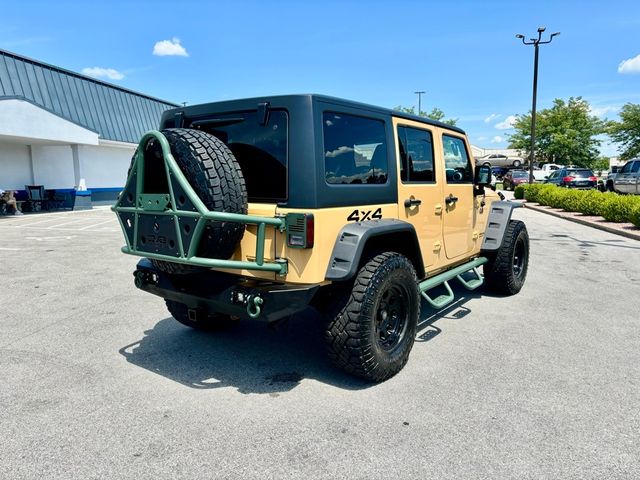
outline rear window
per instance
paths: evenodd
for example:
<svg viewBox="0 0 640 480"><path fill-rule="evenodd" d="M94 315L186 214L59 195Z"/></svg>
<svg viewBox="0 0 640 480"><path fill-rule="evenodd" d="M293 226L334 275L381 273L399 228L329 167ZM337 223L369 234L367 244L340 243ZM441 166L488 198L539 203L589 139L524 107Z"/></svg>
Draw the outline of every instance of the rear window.
<svg viewBox="0 0 640 480"><path fill-rule="evenodd" d="M524 178L528 177L528 173L523 171L515 171L511 173L514 178Z"/></svg>
<svg viewBox="0 0 640 480"><path fill-rule="evenodd" d="M591 170L587 169L579 169L577 170L569 170L567 171L568 175L576 177L585 178L587 178L595 175L593 173Z"/></svg>
<svg viewBox="0 0 640 480"><path fill-rule="evenodd" d="M287 179L288 157L287 143L288 131L288 116L285 110L269 110L267 124L261 126L257 117L257 111L219 114L196 122L205 131L214 135L226 144L239 162L246 184L249 202L260 202L285 201L287 197Z"/></svg>
<svg viewBox="0 0 640 480"><path fill-rule="evenodd" d="M387 182L388 168L388 161L385 125L383 121L374 119L333 112L324 112L323 118L325 177L328 184L356 185L369 184L383 184Z"/></svg>

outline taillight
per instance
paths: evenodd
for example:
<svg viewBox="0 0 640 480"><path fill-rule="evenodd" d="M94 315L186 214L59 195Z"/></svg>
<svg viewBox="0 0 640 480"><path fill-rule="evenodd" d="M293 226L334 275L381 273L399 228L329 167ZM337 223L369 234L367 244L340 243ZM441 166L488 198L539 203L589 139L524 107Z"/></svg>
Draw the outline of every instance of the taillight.
<svg viewBox="0 0 640 480"><path fill-rule="evenodd" d="M572 176L565 176L564 178L563 176L563 181L567 183L573 181L574 179L574 177Z"/></svg>
<svg viewBox="0 0 640 480"><path fill-rule="evenodd" d="M597 182L598 178L597 180L597 177L593 176L590 176L589 179L590 181Z"/></svg>
<svg viewBox="0 0 640 480"><path fill-rule="evenodd" d="M312 248L314 245L314 218L313 214L306 214L306 248Z"/></svg>
<svg viewBox="0 0 640 480"><path fill-rule="evenodd" d="M289 213L286 217L286 224L287 246L294 248L312 248L314 244L314 218L313 214Z"/></svg>

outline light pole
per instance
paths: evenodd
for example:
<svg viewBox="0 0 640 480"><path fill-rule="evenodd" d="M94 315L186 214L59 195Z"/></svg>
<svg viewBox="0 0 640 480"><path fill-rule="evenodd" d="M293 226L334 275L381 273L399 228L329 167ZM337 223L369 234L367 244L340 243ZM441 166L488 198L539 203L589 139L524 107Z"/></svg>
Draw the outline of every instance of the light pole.
<svg viewBox="0 0 640 480"><path fill-rule="evenodd" d="M418 95L418 110L417 115L420 116L421 114L421 96L426 92L424 91L415 91L417 92L413 92Z"/></svg>
<svg viewBox="0 0 640 480"><path fill-rule="evenodd" d="M523 34L517 34L515 37L521 39L524 45L534 45L534 69L533 84L532 107L531 134L531 151L529 167L529 183L534 183L533 168L535 157L535 133L536 111L537 89L538 63L539 49L539 45L551 43L554 37L560 34L560 32L552 33L547 41L541 41L542 33L547 29L542 26L537 29L538 34L538 38L531 38L527 42Z"/></svg>

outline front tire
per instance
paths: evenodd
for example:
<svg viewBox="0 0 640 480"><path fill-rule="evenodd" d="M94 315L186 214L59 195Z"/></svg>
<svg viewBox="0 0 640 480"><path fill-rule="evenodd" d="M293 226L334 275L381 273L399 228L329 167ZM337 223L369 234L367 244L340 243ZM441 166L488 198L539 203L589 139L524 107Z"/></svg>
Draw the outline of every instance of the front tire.
<svg viewBox="0 0 640 480"><path fill-rule="evenodd" d="M490 291L504 295L513 295L518 293L524 284L528 270L529 252L529 237L525 224L517 220L511 220L505 232L503 242L499 250L493 255L489 257L489 261L483 266L485 285Z"/></svg>
<svg viewBox="0 0 640 480"><path fill-rule="evenodd" d="M393 252L386 252L376 256L361 266L349 295L342 295L335 308L337 314L329 321L326 332L326 338L329 357L337 367L351 374L376 382L381 382L393 376L401 370L407 362L414 342L420 310L420 297L415 270L411 262L403 255Z"/></svg>

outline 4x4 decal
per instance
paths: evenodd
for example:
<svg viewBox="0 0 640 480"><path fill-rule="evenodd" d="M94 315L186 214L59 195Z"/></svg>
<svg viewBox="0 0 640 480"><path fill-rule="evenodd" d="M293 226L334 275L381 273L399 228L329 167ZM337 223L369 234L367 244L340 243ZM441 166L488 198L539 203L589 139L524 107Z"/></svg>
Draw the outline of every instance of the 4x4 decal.
<svg viewBox="0 0 640 480"><path fill-rule="evenodd" d="M366 211L356 209L347 217L347 221L352 221L356 222L368 220L373 219L382 219L382 213L381 208L377 208L372 214L372 210Z"/></svg>

